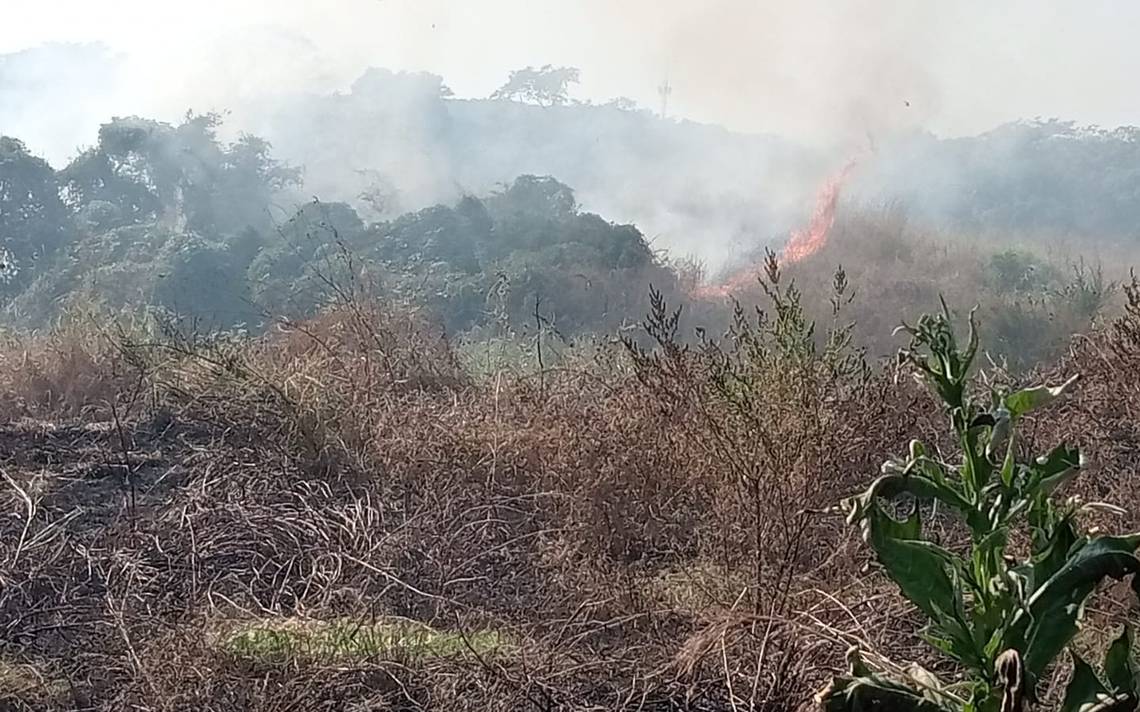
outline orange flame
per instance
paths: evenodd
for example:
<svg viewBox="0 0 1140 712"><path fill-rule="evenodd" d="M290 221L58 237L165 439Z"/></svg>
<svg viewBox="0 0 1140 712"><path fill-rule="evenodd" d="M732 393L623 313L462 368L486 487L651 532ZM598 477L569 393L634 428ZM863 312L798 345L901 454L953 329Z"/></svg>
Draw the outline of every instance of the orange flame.
<svg viewBox="0 0 1140 712"><path fill-rule="evenodd" d="M786 263L795 263L818 252L826 243L828 235L835 221L840 191L856 164L856 159L851 159L841 170L826 181L818 196L816 206L807 229L793 232L783 251L782 260Z"/></svg>
<svg viewBox="0 0 1140 712"><path fill-rule="evenodd" d="M828 178L820 190L814 211L806 229L793 231L781 254L781 262L786 263L798 262L816 253L825 245L830 231L834 224L841 189L858 162L858 158L852 158L835 174ZM726 298L731 294L752 286L757 274L763 267L759 264L752 264L735 272L719 284L703 285L693 291L693 296L700 299Z"/></svg>

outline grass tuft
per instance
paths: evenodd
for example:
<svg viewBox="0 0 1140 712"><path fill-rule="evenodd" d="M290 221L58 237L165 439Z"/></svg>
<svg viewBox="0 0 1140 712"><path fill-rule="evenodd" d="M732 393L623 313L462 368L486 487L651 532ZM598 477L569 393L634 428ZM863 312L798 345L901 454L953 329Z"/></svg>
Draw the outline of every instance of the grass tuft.
<svg viewBox="0 0 1140 712"><path fill-rule="evenodd" d="M218 643L221 650L236 657L261 662L301 659L323 662L337 662L362 659L391 658L420 661L435 658L450 658L472 656L487 657L502 653L509 645L503 634L490 630L466 633L437 630L423 624L407 620L391 620L380 622L361 622L344 619L327 621L289 618L241 625L230 630Z"/></svg>

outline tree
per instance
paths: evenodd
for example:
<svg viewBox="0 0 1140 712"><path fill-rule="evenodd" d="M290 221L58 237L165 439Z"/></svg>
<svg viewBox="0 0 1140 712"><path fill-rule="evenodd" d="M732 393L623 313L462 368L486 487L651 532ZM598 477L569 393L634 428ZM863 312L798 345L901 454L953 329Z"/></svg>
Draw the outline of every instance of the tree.
<svg viewBox="0 0 1140 712"><path fill-rule="evenodd" d="M47 162L30 154L20 140L0 136L0 285L22 285L32 273L32 267L37 261L41 263L67 240L71 233L70 217L59 196L56 174Z"/></svg>
<svg viewBox="0 0 1140 712"><path fill-rule="evenodd" d="M113 214L118 225L140 224L161 218L171 225L205 234L239 232L248 226L267 227L269 222L266 210L274 194L300 183L300 172L271 158L267 141L244 133L234 144L222 145L215 134L221 120L217 114L188 114L179 126L137 117L115 119L100 128L98 145L78 156L61 174L65 198L72 209L79 212L96 200L110 205L99 211L100 219Z"/></svg>
<svg viewBox="0 0 1140 712"><path fill-rule="evenodd" d="M559 220L569 219L578 213L578 205L573 189L550 176L523 175L518 177L509 185L492 195L487 201L489 209L496 215L507 216L521 214Z"/></svg>
<svg viewBox="0 0 1140 712"><path fill-rule="evenodd" d="M512 71L506 83L491 95L491 100L519 100L531 102L544 106L563 105L569 101L568 94L569 85L579 83L579 69L571 67L556 67L548 64L538 69L530 66L523 69Z"/></svg>
<svg viewBox="0 0 1140 712"><path fill-rule="evenodd" d="M480 265L477 250L489 241L492 223L481 203L473 199L465 199L454 208L441 204L402 216L391 222L376 226L374 254L384 263L397 268L412 269L438 264L445 264L449 270L470 274L478 272Z"/></svg>
<svg viewBox="0 0 1140 712"><path fill-rule="evenodd" d="M235 142L223 148L202 204L187 212L191 227L203 231L212 230L223 233L236 233L251 227L266 229L271 222L269 209L274 197L302 184L302 171L272 158L269 141L243 132Z"/></svg>
<svg viewBox="0 0 1140 712"><path fill-rule="evenodd" d="M252 249L246 273L253 301L268 312L293 316L302 314L319 302L323 290L327 289L326 278L335 278L344 266L343 257L348 253L357 254L361 248L364 224L351 206L341 202L322 202L314 200L299 207L292 217L281 225L276 239L270 239L260 250Z"/></svg>
<svg viewBox="0 0 1140 712"><path fill-rule="evenodd" d="M633 112L641 110L636 101L628 97L620 96L608 101L604 106L622 111Z"/></svg>

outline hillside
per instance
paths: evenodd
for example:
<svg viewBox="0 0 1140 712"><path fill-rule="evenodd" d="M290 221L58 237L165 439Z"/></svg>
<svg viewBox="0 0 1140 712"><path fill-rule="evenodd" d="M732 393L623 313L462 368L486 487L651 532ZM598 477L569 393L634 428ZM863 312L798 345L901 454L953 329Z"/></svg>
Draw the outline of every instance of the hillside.
<svg viewBox="0 0 1140 712"><path fill-rule="evenodd" d="M807 218L815 192L826 176L851 156L862 156L844 199L874 209L892 204L929 228L1020 237L1046 235L1080 241L1133 241L1140 212L1134 197L1140 189L1135 128L1108 130L1055 120L1018 122L976 136L943 138L924 133L869 135L871 154L862 146L809 149L774 137L747 135L685 121L664 120L650 112L611 105L536 106L501 100L461 100L448 97L442 78L427 74L407 75L373 68L343 94L303 97L248 111L252 129L270 139L281 156L306 168L306 189L325 198L357 202L361 193L371 190L390 197L383 208L396 212L454 200L464 193L483 193L522 174L551 175L574 187L586 209L641 228L659 246L680 255L693 254L716 268L731 261L730 254L759 243L779 242Z"/></svg>
<svg viewBox="0 0 1140 712"><path fill-rule="evenodd" d="M368 221L391 218L438 204L452 204L465 195L484 195L522 175L549 175L574 188L584 209L619 223L638 225L655 247L698 257L715 270L732 262L732 254L759 244L778 244L809 215L814 192L827 175L853 156L864 156L845 191L845 200L871 209L894 205L931 229L1032 238L1044 235L1076 241L1132 243L1137 219L1136 129L1085 127L1056 119L1016 122L973 136L941 137L922 132L868 133L866 146L807 147L772 136L742 134L681 119L665 119L620 99L604 105L576 104L541 106L514 101L452 97L442 76L368 69L346 91L327 93L270 92L240 105L211 107L230 116L221 133L229 141L248 131L269 140L277 158L304 169L304 187L292 200L314 198L351 203ZM54 45L0 57L0 94L13 100L0 105L0 134L9 126L21 127L33 155L49 140L56 156L62 144L70 153L97 142L96 127L112 118L121 71L113 54L97 46ZM74 108L66 117L41 109L65 96ZM76 116L90 123L76 128Z"/></svg>

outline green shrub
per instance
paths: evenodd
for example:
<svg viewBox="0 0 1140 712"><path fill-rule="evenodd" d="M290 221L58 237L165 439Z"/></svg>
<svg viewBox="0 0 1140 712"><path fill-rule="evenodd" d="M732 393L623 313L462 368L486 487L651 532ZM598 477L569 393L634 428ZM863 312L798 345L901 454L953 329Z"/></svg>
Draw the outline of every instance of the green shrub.
<svg viewBox="0 0 1140 712"><path fill-rule="evenodd" d="M987 266L988 277L995 291L1000 292L1043 293L1057 278L1056 269L1030 251L1008 248L992 255Z"/></svg>
<svg viewBox="0 0 1140 712"><path fill-rule="evenodd" d="M820 694L822 708L835 712L865 709L1015 711L1035 700L1037 683L1076 634L1085 601L1105 577L1122 578L1140 570L1135 552L1140 536L1092 536L1078 532L1076 504L1055 499L1055 490L1078 474L1083 462L1077 449L1063 444L1039 458L1021 459L1016 429L1023 415L1058 398L1076 378L1057 388L1039 387L1012 392L991 388L988 399L974 397L970 372L979 345L971 313L969 343L960 348L944 304L942 316L924 316L914 328L904 326L912 341L903 355L944 404L960 454L957 463L947 463L917 440L911 442L908 458L886 462L882 475L865 492L842 503L851 523L859 524L885 572L929 621L922 634L927 642L962 666L968 673L961 682L946 684L918 667L903 679L869 671L852 650L849 671ZM1065 711L1090 708L1135 709L1138 692L1128 629L1107 650L1103 680L1073 652L1075 670L1061 709ZM959 553L939 546L923 534L923 502L959 515L970 531L968 550ZM904 495L917 502L910 515L900 518L884 503ZM1009 541L1019 533L1028 534L1029 556L1015 558Z"/></svg>

